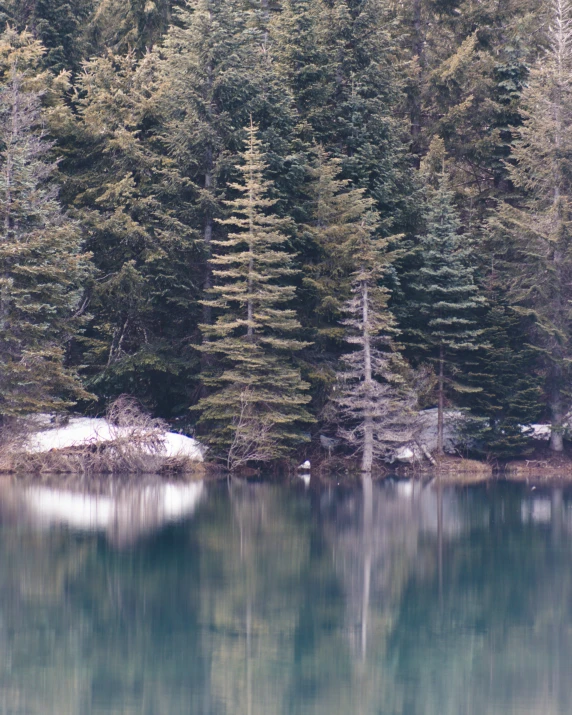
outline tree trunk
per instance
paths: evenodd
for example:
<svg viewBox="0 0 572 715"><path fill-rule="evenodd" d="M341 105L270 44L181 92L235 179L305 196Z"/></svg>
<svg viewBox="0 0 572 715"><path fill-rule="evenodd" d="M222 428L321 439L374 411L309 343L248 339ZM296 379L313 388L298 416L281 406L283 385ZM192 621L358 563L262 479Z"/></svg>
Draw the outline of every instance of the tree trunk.
<svg viewBox="0 0 572 715"><path fill-rule="evenodd" d="M552 417L551 424L552 428L550 440L550 450L558 453L563 451L563 424L565 415L562 405L562 399L559 388L555 388L551 401L551 407Z"/></svg>
<svg viewBox="0 0 572 715"><path fill-rule="evenodd" d="M438 415L437 438L437 451L439 456L444 456L444 439L443 435L444 431L444 352L444 346L441 344L439 354L439 366L438 389Z"/></svg>
<svg viewBox="0 0 572 715"><path fill-rule="evenodd" d="M361 283L362 303L362 329L364 360L364 384L367 392L367 388L371 385L372 379L371 345L370 343L368 306L368 286L366 280ZM370 405L366 404L364 419L364 438L362 462L362 471L366 473L370 473L372 469L374 440L373 435L373 417L371 413Z"/></svg>
<svg viewBox="0 0 572 715"><path fill-rule="evenodd" d="M209 212L205 217L204 224L204 231L203 235L207 260L205 272L205 278L203 287L206 294L212 287L212 273L209 261L211 253L212 230L213 226L213 219ZM205 179L204 183L205 189L210 190L212 187L212 149L207 146L206 153L206 159L207 169L205 175ZM203 322L208 325L212 323L212 311L209 305L203 305Z"/></svg>

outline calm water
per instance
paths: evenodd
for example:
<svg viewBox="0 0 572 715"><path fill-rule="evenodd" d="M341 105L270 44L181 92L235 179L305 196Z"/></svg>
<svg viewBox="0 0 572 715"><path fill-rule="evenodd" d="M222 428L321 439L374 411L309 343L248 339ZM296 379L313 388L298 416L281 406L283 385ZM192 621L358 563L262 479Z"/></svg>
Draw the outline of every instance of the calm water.
<svg viewBox="0 0 572 715"><path fill-rule="evenodd" d="M0 487L0 715L298 715L509 715L570 713L572 700L572 495L505 485L443 492L441 502L435 489L391 484L365 485L365 489L310 491L300 482L288 487L235 484L117 490L114 495L95 498L41 488L22 490Z"/></svg>

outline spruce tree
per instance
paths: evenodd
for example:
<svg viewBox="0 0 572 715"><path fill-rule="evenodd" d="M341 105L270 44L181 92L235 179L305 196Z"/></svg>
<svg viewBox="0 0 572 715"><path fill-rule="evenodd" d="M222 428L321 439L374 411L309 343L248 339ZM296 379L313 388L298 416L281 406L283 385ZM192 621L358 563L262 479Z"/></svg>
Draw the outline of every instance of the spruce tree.
<svg viewBox="0 0 572 715"><path fill-rule="evenodd" d="M41 42L46 50L42 62L56 74L62 71L78 71L87 51L85 40L85 27L94 9L94 0L31 0L22 2L22 0L0 0L0 29L8 23L20 31L28 30Z"/></svg>
<svg viewBox="0 0 572 715"><path fill-rule="evenodd" d="M351 180L355 187L364 188L367 196L373 198L381 219L378 232L384 235L411 230L416 211L411 169L402 140L404 128L398 109L402 87L399 57L398 39L392 36L389 4L382 0L292 0L285 5L284 17L276 20L276 50L278 63L292 93L299 117L299 136L308 141L313 140L323 146L330 155L341 160L342 178Z"/></svg>
<svg viewBox="0 0 572 715"><path fill-rule="evenodd" d="M486 344L475 352L466 376L468 384L478 387L479 391L468 397L472 413L481 419L469 422L470 435L476 452L488 457L503 459L518 457L532 450L531 430L526 428L541 417L544 410L541 372L537 352L529 343L527 333L531 320L519 314L507 300L506 290L499 288L487 293L488 308L482 320L483 338Z"/></svg>
<svg viewBox="0 0 572 715"><path fill-rule="evenodd" d="M198 407L205 430L204 437L217 453L229 456L229 467L236 466L233 456L238 449L242 462L249 459L241 445L248 446L252 459L266 461L285 455L287 449L301 440L301 425L312 420L305 407L310 398L305 394L308 386L302 381L299 370L292 361L292 354L306 346L295 337L300 328L294 311L289 307L295 295L293 258L286 252L285 222L271 213L276 201L269 198L272 187L264 175L266 168L256 127L251 124L247 131L246 149L242 153L241 182L231 186L237 197L226 202L231 217L220 220L223 225L233 229L226 237L212 241L216 251L212 259L214 285L207 303L218 314L215 323L202 325L204 340L201 350L217 360L215 369L202 377L212 392L200 401Z"/></svg>
<svg viewBox="0 0 572 715"><path fill-rule="evenodd" d="M54 178L56 166L50 155L52 144L46 139L41 114L41 93L35 88L38 78L26 73L26 44L14 53L14 61L0 92L0 289L0 415L5 416L62 409L73 403L74 398L86 396L75 374L66 367L66 354L70 341L81 327L83 307L81 286L87 275L87 259L81 252L80 227L61 210ZM31 44L27 49L33 55L35 46ZM5 34L1 40L11 42Z"/></svg>
<svg viewBox="0 0 572 715"><path fill-rule="evenodd" d="M370 473L375 459L392 459L397 448L413 440L415 432L414 395L406 387L402 376L404 365L393 341L395 322L387 306L389 291L379 284L394 256L388 249L388 242L374 238L376 218L371 211L362 218L346 248L350 250L358 269L353 274L352 297L345 305L346 318L343 322L346 342L355 350L342 356L338 375L339 393L334 398L341 424L339 432L345 443L355 448L360 455L362 472Z"/></svg>
<svg viewBox="0 0 572 715"><path fill-rule="evenodd" d="M341 178L341 160L330 157L320 145L313 149L314 156L308 167L309 180L305 212L310 220L301 230L308 248L309 259L305 265L301 293L303 297L301 308L304 325L312 331L313 350L321 352L326 360L335 358L343 344L343 330L340 324L346 302L350 296L353 272L355 268L354 239L366 214L372 210L373 200L364 196L364 190L352 187L349 180Z"/></svg>
<svg viewBox="0 0 572 715"><path fill-rule="evenodd" d="M91 317L82 340L76 347L76 360L82 364L89 387L105 403L123 393L132 394L165 417L185 415L196 388L198 355L191 345L198 334L201 248L193 226L195 191L170 157L161 135L163 131L161 93L154 54L138 61L133 53L122 55L110 53L86 63L76 88L73 114L58 127L58 136L64 156L59 168L64 178L62 197L74 208L98 274L88 287Z"/></svg>
<svg viewBox="0 0 572 715"><path fill-rule="evenodd" d="M508 263L511 279L511 300L521 310L534 317L533 343L541 353L546 376L545 389L548 398L552 424L551 449L556 452L562 451L566 415L571 405L569 390L572 353L572 294L570 278L572 269L572 5L566 0L553 0L552 17L548 33L549 45L547 53L531 71L530 79L521 99L525 112L519 139L514 143L509 171L512 182L524 195L515 205L502 204L490 226Z"/></svg>
<svg viewBox="0 0 572 715"><path fill-rule="evenodd" d="M282 194L291 195L296 181L285 160L293 154L287 137L296 120L291 116L290 98L274 69L272 50L253 13L246 12L244 4L238 0L192 0L178 15L178 24L172 27L160 52L160 67L165 118L164 135L171 157L175 160L180 171L196 187L195 222L202 232L206 260L210 254L212 240L224 234L216 220L224 214L223 199L227 184L234 179L236 158L241 142L242 127L246 126L251 115L259 126L271 177L282 184ZM207 259L203 267L203 288L208 291L213 281ZM210 309L207 304L204 308L204 321L210 321Z"/></svg>
<svg viewBox="0 0 572 715"><path fill-rule="evenodd" d="M343 160L331 157L320 145L314 147L307 170L308 174L304 212L309 221L300 227L299 239L306 249L304 258L302 283L299 289L299 316L312 344L303 354L305 374L311 382L315 407L318 411L326 404L335 381L339 358L346 348L344 329L341 322L345 313L345 306L352 294L353 275L356 269L355 236L361 235L363 218L373 211L373 199L365 196L365 189L352 186L349 180L341 178ZM373 230L379 230L376 222Z"/></svg>
<svg viewBox="0 0 572 715"><path fill-rule="evenodd" d="M442 170L436 181L436 188L427 185L426 230L420 241L421 265L416 275L411 277L414 299L412 303L408 329L410 339L435 366L437 375L438 431L438 453L443 455L443 418L446 394L450 392L471 392L479 389L463 383L462 371L466 368L468 356L484 343L482 329L478 327L479 312L486 303L474 279L475 259L471 243L459 233L461 224L444 166L443 158Z"/></svg>

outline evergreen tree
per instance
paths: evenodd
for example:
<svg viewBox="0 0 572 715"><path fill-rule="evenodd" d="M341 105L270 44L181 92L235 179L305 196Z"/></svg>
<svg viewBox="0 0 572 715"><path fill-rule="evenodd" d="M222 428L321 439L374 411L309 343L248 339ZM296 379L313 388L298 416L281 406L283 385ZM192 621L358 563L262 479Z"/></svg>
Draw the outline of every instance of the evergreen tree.
<svg viewBox="0 0 572 715"><path fill-rule="evenodd" d="M351 239L352 254L358 267L353 276L352 297L345 305L346 318L343 322L346 342L356 349L340 358L343 366L338 375L340 393L334 398L342 425L339 433L346 443L355 447L362 457L361 468L366 473L371 472L374 459L391 459L397 448L414 439L415 419L412 411L415 401L411 392L405 389L399 370L403 371L404 366L393 344L392 335L395 331L394 319L387 307L389 292L379 284L393 257L388 251L387 241L374 240L375 217L371 212L363 216Z"/></svg>
<svg viewBox="0 0 572 715"><path fill-rule="evenodd" d="M463 383L463 372L467 365L467 356L483 344L482 329L478 329L479 313L485 302L474 280L474 268L475 260L471 244L459 233L460 221L444 166L444 157L443 164L435 189L428 185L426 230L420 241L421 263L418 274L411 278L414 298L411 308L408 330L412 340L427 358L436 365L438 397L438 452L443 455L443 416L446 393L450 391L471 392L478 389ZM443 148L441 144L433 147L436 154L443 154Z"/></svg>
<svg viewBox="0 0 572 715"><path fill-rule="evenodd" d="M365 190L352 187L349 180L341 178L341 159L331 158L322 146L315 146L308 170L307 200L304 210L310 221L301 228L302 241L305 245L307 258L304 264L302 284L300 288L300 313L303 325L312 340L312 346L304 352L305 373L311 381L318 411L328 398L330 390L336 378L337 362L345 347L345 332L341 322L345 312L345 306L352 296L353 275L356 269L356 236L362 234L364 217L372 211L373 199L365 197ZM373 228L377 230L377 222Z"/></svg>
<svg viewBox="0 0 572 715"><path fill-rule="evenodd" d="M93 0L31 0L22 2L22 0L4 0L0 5L0 28L9 23L20 31L29 30L42 43L46 51L43 60L44 64L56 73L67 70L78 71L86 50L84 34L86 25L94 9Z"/></svg>
<svg viewBox="0 0 572 715"><path fill-rule="evenodd" d="M572 236L571 231L572 169L572 8L568 0L554 0L549 35L549 48L545 56L531 71L529 82L523 94L522 103L526 113L519 140L514 143L509 175L515 186L523 192L525 198L516 205L500 205L497 217L492 222L492 229L501 237L500 244L510 264L512 273L511 299L520 309L534 316L533 342L542 354L546 375L545 388L550 408L552 425L551 448L557 452L562 451L565 418L570 406L569 388L570 378L572 311L572 297L570 277L572 273ZM509 244L501 239L506 236Z"/></svg>
<svg viewBox="0 0 572 715"><path fill-rule="evenodd" d="M153 54L138 62L134 54L116 55L110 53L86 63L74 99L74 114L57 129L64 158L59 168L65 177L63 195L77 214L98 275L89 285L91 319L77 351L77 360L83 364L90 389L105 402L127 392L166 417L185 415L196 388L198 356L191 345L198 332L200 288L201 245L193 228L195 191L168 156L162 137L161 87Z"/></svg>
<svg viewBox="0 0 572 715"><path fill-rule="evenodd" d="M404 127L397 110L402 89L402 80L397 39L391 33L391 17L386 0L292 0L285 5L283 17L276 21L277 58L282 71L290 86L299 115L298 129L302 138L320 143L330 155L341 160L342 178L351 180L355 187L364 188L367 196L373 198L380 217L379 234L389 235L394 232L411 231L415 220L416 208L412 200L414 191L410 166L401 137Z"/></svg>
<svg viewBox="0 0 572 715"><path fill-rule="evenodd" d="M86 35L91 45L92 52L99 54L110 49L117 53L133 51L139 56L159 42L168 29L173 17L173 10L185 4L182 0L154 0L150 2L146 0L99 0L92 17L86 29Z"/></svg>
<svg viewBox="0 0 572 715"><path fill-rule="evenodd" d="M538 0L496 0L441 2L434 0L415 0L397 5L398 23L404 35L405 57L408 61L405 106L410 118L411 150L417 164L421 162L433 138L438 136L444 139L450 159L449 170L459 196L462 221L477 235L490 207L490 198L511 191L504 159L508 157L513 130L520 122L519 105L521 92L528 75L528 67L542 49L543 33L537 31L543 23L543 3Z"/></svg>
<svg viewBox="0 0 572 715"><path fill-rule="evenodd" d="M37 54L37 43L25 43L12 54L13 62L0 90L0 284L0 415L5 416L62 409L73 403L74 398L87 396L74 373L66 367L66 353L71 340L81 327L83 311L81 285L87 274L87 259L81 252L80 227L61 210L53 178L56 166L49 156L52 145L46 138L41 117L41 94L36 88L39 75L28 72L26 66ZM4 34L0 41L11 43L11 37Z"/></svg>
<svg viewBox="0 0 572 715"><path fill-rule="evenodd" d="M471 412L481 418L480 422L469 420L470 438L475 445L475 451L488 457L492 456L502 459L513 458L525 454L532 449L530 430L525 428L539 419L543 411L542 378L538 369L538 354L528 343L526 332L528 320L519 315L507 302L502 290L498 289L488 296L489 307L481 324L486 345L475 352L474 364L468 367L467 382L480 390L470 397Z"/></svg>
<svg viewBox="0 0 572 715"><path fill-rule="evenodd" d="M201 421L207 428L204 438L218 451L230 455L230 467L234 466L231 452L237 444L250 444L252 458L262 461L282 456L287 448L302 440L300 426L312 420L305 407L310 398L306 394L307 387L292 361L292 353L301 350L305 345L294 337L300 329L294 310L288 307L295 296L293 259L285 250L284 221L271 214L275 201L268 198L272 188L264 175L265 167L256 128L252 123L247 133L247 147L242 154L241 183L231 185L237 197L226 204L233 214L221 223L235 228L227 237L212 242L217 251L212 259L214 284L208 300L209 306L219 314L214 324L201 326L205 339L200 349L217 359L219 368L203 379L214 392L200 400ZM239 450L242 462L247 459L243 450ZM239 428L248 432L246 438Z"/></svg>
<svg viewBox="0 0 572 715"><path fill-rule="evenodd" d="M296 121L291 115L289 94L280 83L273 67L272 52L254 14L245 11L244 3L237 0L192 0L179 15L179 25L172 27L161 52L161 70L165 119L164 135L172 157L181 171L196 187L197 195L194 205L196 225L201 227L206 259L210 255L212 238L224 237L224 231L215 219L224 215L223 199L228 182L233 180L242 127L247 125L251 115L259 126L271 177L281 182L287 195L292 193L297 181L284 163L291 152L287 136ZM209 290L213 281L207 260L204 265L203 285L205 290ZM208 322L210 318L210 308L206 304L203 319Z"/></svg>

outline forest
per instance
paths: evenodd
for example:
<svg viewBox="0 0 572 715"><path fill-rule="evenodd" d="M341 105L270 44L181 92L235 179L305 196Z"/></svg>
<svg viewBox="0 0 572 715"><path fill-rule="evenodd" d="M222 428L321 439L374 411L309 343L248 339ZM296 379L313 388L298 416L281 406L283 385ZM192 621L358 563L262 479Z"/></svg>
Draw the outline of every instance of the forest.
<svg viewBox="0 0 572 715"><path fill-rule="evenodd" d="M467 450L477 458L512 459L531 451L531 424L551 424L549 449L557 455L567 450L572 368L572 3L565 0L67 0L0 0L0 416L4 422L37 412L99 414L119 395L129 395L181 432L194 435L231 466L287 459L317 440L359 457L365 472L414 441L422 410L438 410L438 454L443 452L444 419L453 409L467 415Z"/></svg>

